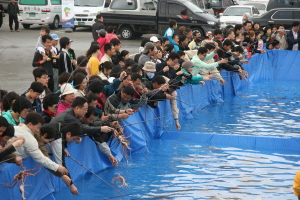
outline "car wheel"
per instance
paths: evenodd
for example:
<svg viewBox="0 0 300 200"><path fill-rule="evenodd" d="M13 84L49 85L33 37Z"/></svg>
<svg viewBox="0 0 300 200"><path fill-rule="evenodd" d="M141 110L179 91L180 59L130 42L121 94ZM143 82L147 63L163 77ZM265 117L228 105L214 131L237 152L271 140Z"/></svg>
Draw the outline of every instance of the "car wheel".
<svg viewBox="0 0 300 200"><path fill-rule="evenodd" d="M30 28L30 24L23 24L24 29L29 29Z"/></svg>
<svg viewBox="0 0 300 200"><path fill-rule="evenodd" d="M132 39L134 34L132 28L128 27L123 27L120 32L121 34L122 39L128 40Z"/></svg>
<svg viewBox="0 0 300 200"><path fill-rule="evenodd" d="M57 15L54 19L52 24L51 25L52 28L55 29L59 28L59 18Z"/></svg>

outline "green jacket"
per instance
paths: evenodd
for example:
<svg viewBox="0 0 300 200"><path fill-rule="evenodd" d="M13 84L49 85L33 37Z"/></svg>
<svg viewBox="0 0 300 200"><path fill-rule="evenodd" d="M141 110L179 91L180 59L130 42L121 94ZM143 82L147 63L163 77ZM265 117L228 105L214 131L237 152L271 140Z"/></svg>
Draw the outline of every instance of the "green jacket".
<svg viewBox="0 0 300 200"><path fill-rule="evenodd" d="M2 115L8 122L10 124L14 126L17 126L25 121L22 117L19 117L19 123L17 124L13 117L11 113L13 111L9 110L7 112L3 112Z"/></svg>
<svg viewBox="0 0 300 200"><path fill-rule="evenodd" d="M210 69L216 67L218 67L218 63L216 62L208 64L204 62L204 61L208 60L212 59L216 54L215 52L210 52L212 53L208 54L205 58L203 62L198 56L198 55L193 56L192 60L191 61L193 62L194 66L192 73L193 75L197 75L199 73L200 69Z"/></svg>
<svg viewBox="0 0 300 200"><path fill-rule="evenodd" d="M192 78L190 79L185 79L184 81L185 85L186 83L193 84L199 84L199 81L203 81L203 77L201 76L192 76ZM180 70L184 72L184 74L189 74L185 69L182 69Z"/></svg>

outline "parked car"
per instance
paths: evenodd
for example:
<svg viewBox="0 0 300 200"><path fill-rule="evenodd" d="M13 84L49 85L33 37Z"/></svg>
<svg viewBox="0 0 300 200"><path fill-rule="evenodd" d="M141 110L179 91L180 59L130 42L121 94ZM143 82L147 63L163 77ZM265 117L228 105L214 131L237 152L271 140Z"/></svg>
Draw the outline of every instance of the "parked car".
<svg viewBox="0 0 300 200"><path fill-rule="evenodd" d="M261 15L265 13L266 12L267 4L268 3L260 3L252 2L250 3L250 2L243 5L251 5L257 8L260 14Z"/></svg>
<svg viewBox="0 0 300 200"><path fill-rule="evenodd" d="M269 0L268 4L267 5L267 11L278 8L300 8L300 1L298 0Z"/></svg>
<svg viewBox="0 0 300 200"><path fill-rule="evenodd" d="M250 6L242 5L243 6L238 5L236 6L231 6L227 8L224 12L225 13L220 13L220 18L221 28L225 28L227 25L231 25L235 26L237 24L242 24L242 20L244 12L245 13L249 13L251 17L255 16L259 16L260 13L256 7L249 5Z"/></svg>
<svg viewBox="0 0 300 200"><path fill-rule="evenodd" d="M111 26L116 27L117 34L120 34L123 39L130 39L134 36L140 36L147 33L163 35L169 25L168 21L171 19L176 20L179 27L182 26L189 27L195 30L199 30L202 36L208 31L212 31L219 27L219 21L215 16L203 11L203 10L188 0L158 0L160 1L152 0L113 0L110 5L108 10L100 13L104 16L104 24L107 26Z"/></svg>
<svg viewBox="0 0 300 200"><path fill-rule="evenodd" d="M295 21L299 21L300 23L300 8L282 8L278 9L273 9L267 12L261 16L259 17L253 17L250 19L254 22L258 22L263 27L276 25L276 24L280 23L284 25L286 29L290 29L291 28L291 24Z"/></svg>

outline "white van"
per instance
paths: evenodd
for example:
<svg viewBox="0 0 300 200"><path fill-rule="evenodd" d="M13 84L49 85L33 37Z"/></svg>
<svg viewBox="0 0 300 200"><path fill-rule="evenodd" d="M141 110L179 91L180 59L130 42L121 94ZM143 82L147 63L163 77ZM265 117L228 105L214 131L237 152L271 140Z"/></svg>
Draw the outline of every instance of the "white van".
<svg viewBox="0 0 300 200"><path fill-rule="evenodd" d="M75 15L74 26L73 31L74 29L75 31L76 27L88 27L92 26L95 22L96 16L97 14L107 10L111 2L111 0L75 0L74 5Z"/></svg>
<svg viewBox="0 0 300 200"><path fill-rule="evenodd" d="M42 25L47 24L53 29L57 29L59 26L61 22L62 11L61 0L19 0L19 8L20 14L19 21L23 26L26 29L30 28L30 25L34 24L38 24Z"/></svg>

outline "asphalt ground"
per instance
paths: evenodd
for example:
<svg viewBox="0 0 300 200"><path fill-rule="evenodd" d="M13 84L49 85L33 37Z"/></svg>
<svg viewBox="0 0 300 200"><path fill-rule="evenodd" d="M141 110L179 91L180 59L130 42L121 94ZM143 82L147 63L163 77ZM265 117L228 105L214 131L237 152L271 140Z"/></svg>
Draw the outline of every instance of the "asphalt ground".
<svg viewBox="0 0 300 200"><path fill-rule="evenodd" d="M24 29L22 25L20 24L19 32L10 32L8 21L8 14L3 19L3 24L0 30L0 89L4 89L8 91L14 91L20 94L26 90L34 80L32 73L33 69L32 62L35 51L35 47L38 39L40 30L42 26L40 25L33 25L28 29ZM51 30L50 34L55 33L60 37L68 37L74 41L70 47L74 49L76 56L84 55L93 39L92 38L91 28L87 27L81 27L76 29L76 31L71 33L66 33L64 28L60 28L55 30ZM128 50L132 54L138 53L138 51L142 38L135 40L122 40L122 46L121 50ZM144 37L150 37L150 35L144 35Z"/></svg>

